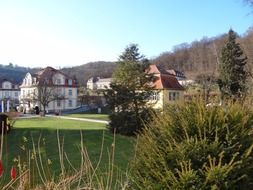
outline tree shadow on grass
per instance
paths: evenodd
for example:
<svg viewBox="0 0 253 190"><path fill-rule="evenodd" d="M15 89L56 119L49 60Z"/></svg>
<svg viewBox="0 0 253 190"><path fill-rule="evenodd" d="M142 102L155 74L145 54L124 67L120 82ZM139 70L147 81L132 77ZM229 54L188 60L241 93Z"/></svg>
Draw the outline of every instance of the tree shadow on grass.
<svg viewBox="0 0 253 190"><path fill-rule="evenodd" d="M113 164L121 171L126 171L130 161L133 157L135 140L134 138L117 135L115 137L116 145L114 145L114 136L106 130L58 130L58 137L57 134L57 130L40 128L36 129L14 128L9 134L4 136L3 163L7 171L10 171L11 166L15 165L17 166L20 162L28 165L29 158L32 159L34 146L37 153L41 153L42 163L45 168L45 170L53 176L59 176L61 170L59 154L59 148L58 144L60 144L64 154L64 162L67 170L72 171L72 167L79 168L81 161L81 134L83 144L88 153L89 159L95 167L99 161L99 171L104 172L108 170L110 160L109 159L114 147L115 160ZM7 174L4 179L8 178Z"/></svg>

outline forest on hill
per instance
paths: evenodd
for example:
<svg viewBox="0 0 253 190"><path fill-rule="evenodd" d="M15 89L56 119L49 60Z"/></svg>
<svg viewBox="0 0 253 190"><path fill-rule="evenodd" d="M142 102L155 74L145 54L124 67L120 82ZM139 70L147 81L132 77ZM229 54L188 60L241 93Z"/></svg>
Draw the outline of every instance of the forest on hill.
<svg viewBox="0 0 253 190"><path fill-rule="evenodd" d="M183 43L174 47L172 51L164 52L155 58L149 61L153 63L163 67L167 69L176 69L184 72L188 78L195 79L203 75L208 76L216 77L219 71L218 67L220 58L220 53L226 39L227 34L223 34L218 36L210 38L205 37L200 40L189 43ZM87 80L92 77L97 76L104 78L111 77L116 65L116 62L110 62L100 61L98 62L92 62L77 66L63 68L62 71L67 74L76 78L80 85L86 85ZM27 72L31 72L32 73L36 72L39 68L30 68L13 65L11 62L9 65L0 65L0 77L5 77L18 83L20 83ZM248 71L251 71L253 67L253 28L249 28L247 32L241 36L237 38L240 45L248 59Z"/></svg>
<svg viewBox="0 0 253 190"><path fill-rule="evenodd" d="M18 84L21 84L22 80L28 71L29 72L33 72L34 69L29 68L25 67L18 66L11 63L7 64L9 65L4 65L0 64L0 78L5 78L14 82Z"/></svg>
<svg viewBox="0 0 253 190"><path fill-rule="evenodd" d="M86 85L87 82L89 78L94 77L98 77L107 78L111 77L115 67L116 63L112 62L108 62L100 61L98 62L92 62L84 64L79 66L69 67L63 68L62 71L70 76L72 76L76 77L77 80L80 85Z"/></svg>
<svg viewBox="0 0 253 190"><path fill-rule="evenodd" d="M153 63L161 66L167 69L175 69L181 71L185 73L187 77L194 78L197 76L195 75L203 74L207 75L212 74L217 74L218 70L219 55L224 43L226 35L222 35L217 37L211 38L202 38L201 40L192 42L191 44L185 43L175 46L171 52L165 52L160 55L153 60L152 61Z"/></svg>
<svg viewBox="0 0 253 190"><path fill-rule="evenodd" d="M176 69L184 72L188 78L194 79L202 75L217 76L219 71L219 66L220 56L221 50L224 45L225 39L226 41L227 34L223 34L215 37L209 38L203 38L199 41L195 41L189 44L185 43L175 46L172 52L165 52L153 60L151 61L156 64L164 67L168 69ZM253 28L251 28L242 36L238 36L238 42L243 50L248 59L248 71L252 71L253 61Z"/></svg>

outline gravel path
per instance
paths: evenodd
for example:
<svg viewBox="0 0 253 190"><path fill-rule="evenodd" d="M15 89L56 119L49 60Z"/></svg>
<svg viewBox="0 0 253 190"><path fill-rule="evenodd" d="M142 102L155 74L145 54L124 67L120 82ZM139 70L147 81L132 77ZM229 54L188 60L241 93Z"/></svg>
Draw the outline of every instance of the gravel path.
<svg viewBox="0 0 253 190"><path fill-rule="evenodd" d="M109 122L104 120L89 119L83 118L76 118L72 117L60 116L50 115L46 115L46 117L52 117L64 119L73 120L84 121L93 122L100 123L109 124Z"/></svg>

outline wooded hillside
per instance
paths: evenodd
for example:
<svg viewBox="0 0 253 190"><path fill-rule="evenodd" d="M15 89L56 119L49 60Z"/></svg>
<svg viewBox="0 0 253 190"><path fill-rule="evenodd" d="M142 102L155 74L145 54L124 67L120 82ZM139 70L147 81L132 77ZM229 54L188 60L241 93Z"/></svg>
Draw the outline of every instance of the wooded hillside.
<svg viewBox="0 0 253 190"><path fill-rule="evenodd" d="M22 80L26 74L27 72L31 72L34 69L24 67L16 66L15 64L15 66L11 63L8 64L10 65L1 65L0 63L0 78L5 78L10 80L18 84L19 84L23 81Z"/></svg>
<svg viewBox="0 0 253 190"><path fill-rule="evenodd" d="M175 46L172 52L165 52L153 60L151 61L154 63L169 69L173 68L185 72L186 76L193 79L200 75L206 75L217 76L218 72L218 68L220 55L221 50L224 44L226 38L226 34L211 38L204 38L199 41L195 41L190 44L185 43ZM238 37L238 41L241 47L248 58L249 68L247 69L251 69L253 62L253 30L251 27L242 37Z"/></svg>
<svg viewBox="0 0 253 190"><path fill-rule="evenodd" d="M88 79L94 76L94 77L96 76L104 78L108 78L111 77L115 67L116 63L112 62L108 62L100 61L98 62L92 62L82 65L73 67L65 68L62 69L63 72L71 76L75 76L77 80L80 85L86 85Z"/></svg>

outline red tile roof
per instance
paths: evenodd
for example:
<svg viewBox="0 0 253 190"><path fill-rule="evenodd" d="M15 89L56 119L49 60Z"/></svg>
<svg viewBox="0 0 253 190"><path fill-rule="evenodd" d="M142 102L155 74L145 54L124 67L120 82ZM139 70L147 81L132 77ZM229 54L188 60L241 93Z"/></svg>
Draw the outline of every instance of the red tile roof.
<svg viewBox="0 0 253 190"><path fill-rule="evenodd" d="M174 76L166 75L160 75L156 81L154 83L155 89L167 89L180 90L184 90L184 88L180 85L178 81Z"/></svg>
<svg viewBox="0 0 253 190"><path fill-rule="evenodd" d="M149 73L160 74L173 75L170 73L166 70L159 66L155 65L150 65L150 68Z"/></svg>
<svg viewBox="0 0 253 190"><path fill-rule="evenodd" d="M157 78L157 79L154 83L154 88L157 89L161 90L162 89L167 89L180 90L184 90L184 89L180 84L174 75L173 75L169 73L164 69L155 65L151 65L150 68L149 73L154 73Z"/></svg>
<svg viewBox="0 0 253 190"><path fill-rule="evenodd" d="M48 79L49 84L53 84L53 83L52 79L55 74L58 73L59 73L65 76L66 78L66 80L71 79L73 80L73 85L71 86L77 85L76 82L76 80L68 76L62 72L58 70L51 67L47 67L43 69L34 74L33 77L36 77L38 79L39 83L40 83L44 84L46 79L47 81Z"/></svg>

